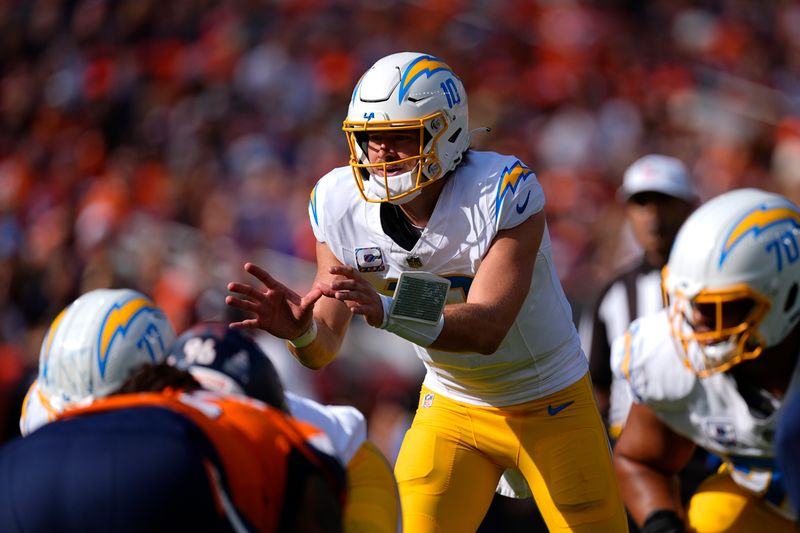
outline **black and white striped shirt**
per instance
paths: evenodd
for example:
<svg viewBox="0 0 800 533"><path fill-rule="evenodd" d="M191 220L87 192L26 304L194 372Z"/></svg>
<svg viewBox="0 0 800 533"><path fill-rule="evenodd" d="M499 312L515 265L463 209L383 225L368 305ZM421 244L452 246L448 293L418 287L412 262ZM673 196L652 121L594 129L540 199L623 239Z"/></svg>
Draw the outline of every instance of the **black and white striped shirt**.
<svg viewBox="0 0 800 533"><path fill-rule="evenodd" d="M588 358L593 382L596 387L606 390L610 390L612 379L610 364L610 351L613 340L624 333L631 321L639 317L656 312L663 308L663 301L661 283L661 268L649 264L643 257L639 262L617 274L605 287L601 292L589 315L580 324L582 344Z"/></svg>

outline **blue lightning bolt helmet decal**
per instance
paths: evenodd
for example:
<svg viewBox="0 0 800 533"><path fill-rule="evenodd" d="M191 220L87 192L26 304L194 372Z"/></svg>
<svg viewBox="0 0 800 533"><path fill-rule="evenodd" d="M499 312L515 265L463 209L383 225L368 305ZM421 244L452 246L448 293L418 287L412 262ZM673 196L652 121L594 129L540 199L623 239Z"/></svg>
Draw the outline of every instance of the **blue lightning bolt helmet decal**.
<svg viewBox="0 0 800 533"><path fill-rule="evenodd" d="M768 229L779 224L791 224L796 228L800 228L800 211L795 207L787 203L779 205L772 205L762 204L742 216L731 229L725 239L718 265L720 269L732 250L750 233L757 236Z"/></svg>
<svg viewBox="0 0 800 533"><path fill-rule="evenodd" d="M105 376L105 370L110 350L118 336L125 336L131 324L143 313L153 313L162 314L152 301L140 296L135 296L115 303L108 311L102 321L98 334L97 351L96 355L101 378Z"/></svg>
<svg viewBox="0 0 800 533"><path fill-rule="evenodd" d="M402 102L413 84L420 76L425 75L429 78L434 74L441 71L446 71L455 77L455 75L450 67L440 59L429 55L425 55L416 59L409 65L401 76L400 87L398 94L399 102Z"/></svg>
<svg viewBox="0 0 800 533"><path fill-rule="evenodd" d="M519 185L532 175L532 171L518 160L510 167L506 167L503 171L498 185L495 203L495 219L498 215L503 198L507 192L514 196Z"/></svg>

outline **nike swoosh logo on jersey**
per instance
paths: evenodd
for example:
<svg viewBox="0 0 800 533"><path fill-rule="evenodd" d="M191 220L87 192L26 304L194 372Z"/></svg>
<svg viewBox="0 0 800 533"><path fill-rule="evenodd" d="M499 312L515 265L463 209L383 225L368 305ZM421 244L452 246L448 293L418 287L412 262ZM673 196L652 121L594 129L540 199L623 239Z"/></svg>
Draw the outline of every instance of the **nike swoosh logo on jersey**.
<svg viewBox="0 0 800 533"><path fill-rule="evenodd" d="M548 405L548 413L550 416L554 416L560 412L574 403L574 401L570 401L563 404L553 407L552 405Z"/></svg>
<svg viewBox="0 0 800 533"><path fill-rule="evenodd" d="M525 200L523 204L521 206L519 203L515 206L518 214L522 214L525 210L528 204L530 197L531 191L528 191L528 193Z"/></svg>

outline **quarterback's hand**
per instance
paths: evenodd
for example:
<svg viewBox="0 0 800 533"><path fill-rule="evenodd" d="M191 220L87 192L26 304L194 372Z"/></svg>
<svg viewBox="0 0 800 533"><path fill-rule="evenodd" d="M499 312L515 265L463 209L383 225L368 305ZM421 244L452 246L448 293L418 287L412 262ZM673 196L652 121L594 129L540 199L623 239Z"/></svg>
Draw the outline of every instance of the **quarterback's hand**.
<svg viewBox="0 0 800 533"><path fill-rule="evenodd" d="M382 301L374 287L361 276L351 266L330 266L329 273L343 277L335 280L328 284L318 283L317 287L324 295L344 302L353 314L363 315L370 326L379 327L383 324L384 313Z"/></svg>
<svg viewBox="0 0 800 533"><path fill-rule="evenodd" d="M247 284L236 282L228 283L227 290L240 296L228 295L225 300L226 304L256 316L237 322L230 323L230 327L247 328L260 328L280 338L287 339L296 339L308 330L313 319L313 309L316 302L322 296L322 292L316 287L303 297L277 281L264 270L252 263L247 262L243 268L263 284L263 288L259 289Z"/></svg>

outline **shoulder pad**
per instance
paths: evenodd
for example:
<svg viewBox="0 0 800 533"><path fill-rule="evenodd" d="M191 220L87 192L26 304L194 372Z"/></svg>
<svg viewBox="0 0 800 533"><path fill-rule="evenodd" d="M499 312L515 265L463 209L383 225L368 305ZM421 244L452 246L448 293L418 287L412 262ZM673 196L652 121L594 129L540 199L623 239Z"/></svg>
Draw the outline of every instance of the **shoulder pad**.
<svg viewBox="0 0 800 533"><path fill-rule="evenodd" d="M671 335L665 311L660 312L634 320L623 335L614 340L612 347L611 358L612 370L617 377L626 381L629 385L635 400L640 403L649 404L662 410L679 410L692 390L698 378L682 363Z"/></svg>
<svg viewBox="0 0 800 533"><path fill-rule="evenodd" d="M325 228L333 221L338 219L339 214L328 212L339 207L346 209L352 200L342 195L351 195L356 186L350 167L339 167L332 170L318 180L310 194L308 212L313 232L318 241L326 243Z"/></svg>

